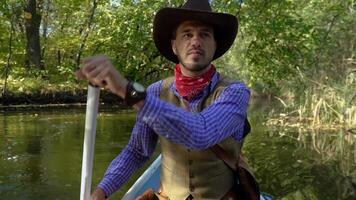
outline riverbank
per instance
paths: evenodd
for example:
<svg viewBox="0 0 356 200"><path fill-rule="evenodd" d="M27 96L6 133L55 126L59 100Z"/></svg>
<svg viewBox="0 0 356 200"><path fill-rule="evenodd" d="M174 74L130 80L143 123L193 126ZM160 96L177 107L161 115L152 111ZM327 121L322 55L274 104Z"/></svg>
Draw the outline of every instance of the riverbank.
<svg viewBox="0 0 356 200"><path fill-rule="evenodd" d="M0 112L16 111L23 110L40 110L46 108L51 108L55 109L64 108L62 109L71 108L85 108L86 103L87 99L87 92L86 88L81 90L67 91L56 91L52 92L42 93L37 92L28 94L25 93L17 94L10 93L5 96L0 96ZM111 93L105 90L101 90L100 95L100 104L113 106L122 109L127 109L127 107L124 103L122 99Z"/></svg>
<svg viewBox="0 0 356 200"><path fill-rule="evenodd" d="M255 101L262 101L262 104L271 104L270 109L264 111L267 115L265 124L270 127L299 128L302 130L319 129L324 130L331 130L342 129L354 133L356 129L356 106L352 106L352 100L345 98L343 94L339 94L335 88L329 88L328 93L323 90L323 93L319 92L313 93L308 90L304 100L297 102L293 97L284 97L280 98L272 95L256 93L254 90L251 90L251 102L252 106L258 106ZM48 109L85 108L87 97L87 90L85 84L70 84L59 87L54 84L47 85L40 84L35 91L33 88L22 88L16 85L23 90L11 90L5 95L0 96L0 113L15 111L28 111ZM106 105L111 108L120 109L132 109L125 105L122 99L106 90L101 90L100 101L102 109ZM29 87L25 83L25 87Z"/></svg>

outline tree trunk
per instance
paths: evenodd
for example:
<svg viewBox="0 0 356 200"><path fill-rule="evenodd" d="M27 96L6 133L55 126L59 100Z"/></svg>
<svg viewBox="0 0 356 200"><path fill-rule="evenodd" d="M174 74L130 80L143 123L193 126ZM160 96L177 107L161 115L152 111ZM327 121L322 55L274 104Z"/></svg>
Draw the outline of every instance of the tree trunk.
<svg viewBox="0 0 356 200"><path fill-rule="evenodd" d="M76 63L78 67L80 64L81 56L85 46L87 38L88 38L91 28L92 23L94 18L95 11L97 6L97 0L93 0L93 6L90 12L90 13L89 17L87 21L87 28L83 35L79 50L76 57Z"/></svg>
<svg viewBox="0 0 356 200"><path fill-rule="evenodd" d="M50 1L48 0L44 2L44 4L45 8L43 9L44 17L43 15L42 32L43 42L41 54L42 58L44 57L46 49L47 44L48 32L48 17L49 13ZM45 64L44 62L43 64Z"/></svg>
<svg viewBox="0 0 356 200"><path fill-rule="evenodd" d="M60 66L62 62L63 59L64 61L64 56L62 56L61 49L57 49L57 65ZM69 15L67 14L65 14L65 17L60 26L60 30L59 28L61 34L62 34L65 27L65 25L69 17Z"/></svg>
<svg viewBox="0 0 356 200"><path fill-rule="evenodd" d="M2 93L2 103L3 105L7 105L8 104L7 97L7 82L10 69L12 54L12 45L14 29L14 15L12 12L12 15L10 23L11 29L10 27L9 45L9 51L7 59L7 63L5 67L4 76L5 74L4 87ZM12 7L12 11L13 13L13 9Z"/></svg>
<svg viewBox="0 0 356 200"><path fill-rule="evenodd" d="M57 50L57 65L60 66L61 64L61 51L59 50Z"/></svg>
<svg viewBox="0 0 356 200"><path fill-rule="evenodd" d="M41 61L41 56L40 39L39 30L41 22L41 15L37 13L36 9L37 7L36 0L28 0L27 3L27 7L23 10L25 11L26 25L27 50L27 53L29 65L34 65L39 69L44 69L44 67Z"/></svg>

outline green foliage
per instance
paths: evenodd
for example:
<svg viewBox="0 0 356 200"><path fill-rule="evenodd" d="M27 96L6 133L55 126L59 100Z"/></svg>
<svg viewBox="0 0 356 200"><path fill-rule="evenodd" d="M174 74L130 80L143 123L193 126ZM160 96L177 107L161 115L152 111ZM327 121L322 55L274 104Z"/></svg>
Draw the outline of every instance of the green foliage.
<svg viewBox="0 0 356 200"><path fill-rule="evenodd" d="M237 76L249 82L251 86L263 85L264 90L271 92L279 92L281 81L288 79L290 83L300 81L297 76L299 68L310 78L320 79L320 74L329 73L336 79L341 77L340 68L334 65L342 63L343 58L352 58L354 50L354 39L351 27L355 27L355 14L351 10L355 8L351 0L345 1L317 1L307 0L301 1L273 0L269 1L249 0L240 5L240 1L232 0L212 1L214 10L221 12L227 12L238 16L240 24L238 37L232 49L218 62L218 67L227 72L233 71ZM41 35L45 67L49 74L55 73L68 76L77 68L75 60L85 32L89 35L84 47L83 57L99 54L107 54L121 71L131 79L146 79L149 74L151 81L160 78L160 74L167 72L171 64L161 57L156 49L152 40L152 20L158 9L167 6L180 6L184 0L159 1L147 0L134 1L130 0L112 1L97 1L97 6L91 28L87 29L88 18L93 1L78 1L74 0L62 1L43 1L40 11L44 16L48 11L47 20L47 35ZM16 22L15 40L13 45L15 68L21 68L25 66L25 44L23 10L24 2L6 1L0 5L1 30L5 30L0 33L0 62L5 64L8 51L9 27L12 17ZM343 66L343 73L347 66ZM50 8L46 12L45 7Z"/></svg>
<svg viewBox="0 0 356 200"><path fill-rule="evenodd" d="M351 125L355 118L354 110L356 101L349 100L355 97L355 78L353 74L356 69L355 62L355 38L354 34L356 27L355 4L352 0L344 1L286 1L274 0L268 1L248 0L241 7L237 4L233 5L240 20L239 34L233 47L223 59L217 62L219 66L223 66L223 71L229 75L233 74L237 78L244 80L258 93L266 93L276 95L286 100L288 107L288 112L301 111L302 119L311 119L308 125L317 124L326 124L343 123Z"/></svg>
<svg viewBox="0 0 356 200"><path fill-rule="evenodd" d="M221 12L226 12L237 16L240 23L238 36L232 48L220 59L214 62L220 71L236 78L244 81L258 93L266 93L278 95L285 97L288 93L301 102L305 102L309 95L314 95L314 85L310 88L312 81L332 87L336 84L343 92L336 95L349 94L337 97L346 101L352 97L352 87L345 85L350 74L355 68L355 41L354 32L356 27L355 4L352 0L341 1L321 0L271 0L267 1L253 0L245 0L243 4L236 0L224 0L218 1L212 0L212 5L214 10ZM38 74L51 84L58 84L66 82L78 85L72 73L79 67L76 63L77 56L81 53L81 58L94 55L104 54L110 57L115 66L129 78L148 84L172 73L172 64L162 57L156 49L152 39L152 24L154 16L158 9L167 6L176 7L183 4L185 0L123 0L115 1L95 0L96 5L92 22L90 16L94 0L79 1L75 0L59 1L42 0L38 12L42 15L41 38L42 53L45 70L40 72L36 68L27 68L26 57L25 15L23 9L27 1L13 1L7 0L0 3L0 35L0 66L6 66L9 55L9 43L12 20L14 26L13 39L11 44L12 56L9 63L10 68L11 81L24 78L30 80L38 79ZM4 78L4 67L0 67L0 72ZM306 94L307 90L312 92Z"/></svg>
<svg viewBox="0 0 356 200"><path fill-rule="evenodd" d="M251 86L263 85L264 89L270 92L277 93L285 86L290 88L296 84L303 86L298 88L292 87L303 91L307 86L298 75L299 69L309 78L320 81L328 75L335 81L341 80L345 78L346 68L352 66L345 63L345 58L353 59L355 38L353 34L356 27L356 20L353 1L285 1L276 0L266 1L250 0L245 2L241 7L237 4L227 3L227 5L232 5L240 20L240 24L238 37L229 55L224 57L225 63L238 69L239 74L243 74L243 78L249 82ZM286 85L284 80L288 80Z"/></svg>

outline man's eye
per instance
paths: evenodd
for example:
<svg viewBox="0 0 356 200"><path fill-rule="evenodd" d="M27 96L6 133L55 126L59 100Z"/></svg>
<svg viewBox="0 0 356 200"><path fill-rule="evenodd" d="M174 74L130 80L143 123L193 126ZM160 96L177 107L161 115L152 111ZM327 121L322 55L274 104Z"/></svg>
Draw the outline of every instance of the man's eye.
<svg viewBox="0 0 356 200"><path fill-rule="evenodd" d="M201 36L205 38L210 37L210 33L206 32L204 32L200 35L203 35Z"/></svg>
<svg viewBox="0 0 356 200"><path fill-rule="evenodd" d="M189 33L185 33L184 35L183 33L183 38L190 38L191 36L191 34Z"/></svg>

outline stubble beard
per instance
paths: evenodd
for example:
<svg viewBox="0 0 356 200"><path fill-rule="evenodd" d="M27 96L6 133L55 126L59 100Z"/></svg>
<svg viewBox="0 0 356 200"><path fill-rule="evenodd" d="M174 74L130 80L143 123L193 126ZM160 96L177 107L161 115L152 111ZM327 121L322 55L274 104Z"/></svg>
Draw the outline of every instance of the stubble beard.
<svg viewBox="0 0 356 200"><path fill-rule="evenodd" d="M202 71L208 67L209 65L210 67L211 59L210 61L202 62L196 61L198 62L190 62L190 63L183 61L183 59L178 54L178 59L183 66L181 66L188 70L192 72L198 72Z"/></svg>

